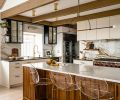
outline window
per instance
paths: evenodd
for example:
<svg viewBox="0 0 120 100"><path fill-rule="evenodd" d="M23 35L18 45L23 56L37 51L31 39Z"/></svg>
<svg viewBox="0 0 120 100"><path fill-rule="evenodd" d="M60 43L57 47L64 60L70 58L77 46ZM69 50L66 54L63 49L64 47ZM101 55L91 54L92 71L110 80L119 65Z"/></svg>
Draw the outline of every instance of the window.
<svg viewBox="0 0 120 100"><path fill-rule="evenodd" d="M43 42L42 38L43 40L42 36L43 38L42 34L34 33L24 32L24 33L23 37L24 35L23 41L24 41L21 47L21 52L22 50L21 55L25 57L25 56L34 57L40 57L38 56L42 57L43 55Z"/></svg>

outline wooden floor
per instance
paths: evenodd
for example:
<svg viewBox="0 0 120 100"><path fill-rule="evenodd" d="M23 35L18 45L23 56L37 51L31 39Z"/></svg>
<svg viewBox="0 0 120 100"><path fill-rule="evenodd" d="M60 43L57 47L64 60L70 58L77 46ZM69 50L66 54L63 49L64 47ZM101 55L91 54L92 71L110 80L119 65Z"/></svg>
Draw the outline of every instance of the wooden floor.
<svg viewBox="0 0 120 100"><path fill-rule="evenodd" d="M4 87L0 86L0 100L24 100L22 99L23 95L23 89L21 85L21 87L17 87L9 89Z"/></svg>

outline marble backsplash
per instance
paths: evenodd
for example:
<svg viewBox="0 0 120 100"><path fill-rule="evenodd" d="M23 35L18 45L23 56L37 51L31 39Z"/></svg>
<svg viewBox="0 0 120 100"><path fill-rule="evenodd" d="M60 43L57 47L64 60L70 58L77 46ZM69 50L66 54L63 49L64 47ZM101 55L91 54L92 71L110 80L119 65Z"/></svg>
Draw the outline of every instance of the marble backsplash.
<svg viewBox="0 0 120 100"><path fill-rule="evenodd" d="M95 48L99 48L99 47L104 49L110 56L113 56L120 57L120 40L100 40L98 41L94 41Z"/></svg>
<svg viewBox="0 0 120 100"><path fill-rule="evenodd" d="M120 57L120 38L119 40L115 39L117 40L99 40L93 41L94 45L95 48L98 49L100 48L101 49L109 55L111 56ZM83 41L79 41L79 58L81 59L82 55L80 52L83 51L81 52L85 53L85 57L87 57L89 59L94 59L96 57L98 57L96 56L100 53L98 51L88 50L88 51L83 49L87 48L86 47L85 42Z"/></svg>

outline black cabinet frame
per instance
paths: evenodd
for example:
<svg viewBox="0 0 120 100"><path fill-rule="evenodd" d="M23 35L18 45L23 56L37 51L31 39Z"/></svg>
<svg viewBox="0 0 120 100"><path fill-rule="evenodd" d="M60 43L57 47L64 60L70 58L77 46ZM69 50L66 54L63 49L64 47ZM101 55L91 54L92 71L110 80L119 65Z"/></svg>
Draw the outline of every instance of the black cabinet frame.
<svg viewBox="0 0 120 100"><path fill-rule="evenodd" d="M6 20L7 24L8 22L7 34L5 34L9 37L9 41L7 42L6 40L6 43L19 43L23 43L23 23L24 22L15 20L7 19ZM16 35L17 33L16 37L17 41L15 42L12 41L12 24L11 26L12 21L15 21L16 23L16 33L17 31ZM21 22L22 24L22 38L21 36L22 40L21 42L20 42L19 39L18 30L19 32L18 27L18 23Z"/></svg>
<svg viewBox="0 0 120 100"><path fill-rule="evenodd" d="M57 44L57 27L49 26L45 25L44 28L44 44ZM50 40L50 27L52 29L51 32L52 30L51 36L52 36ZM54 33L55 35L55 43L54 40ZM55 29L55 33L54 31ZM52 40L51 41L51 39L52 39Z"/></svg>

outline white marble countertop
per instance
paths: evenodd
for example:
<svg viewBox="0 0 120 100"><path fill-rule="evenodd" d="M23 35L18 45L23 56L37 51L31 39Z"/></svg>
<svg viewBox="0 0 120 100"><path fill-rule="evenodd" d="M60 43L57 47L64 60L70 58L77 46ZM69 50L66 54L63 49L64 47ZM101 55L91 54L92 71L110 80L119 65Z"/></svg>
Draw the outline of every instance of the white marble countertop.
<svg viewBox="0 0 120 100"><path fill-rule="evenodd" d="M32 65L30 64L25 64L22 66L31 67L35 66L35 68L44 70L56 72L68 74L79 76L84 77L96 79L100 80L104 80L117 83L120 83L120 68L105 67L101 66L96 66L80 64L81 65L77 64L67 64L69 63L60 64L60 66L58 67L54 66L50 66L44 62L39 62L41 63L32 63Z"/></svg>

